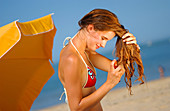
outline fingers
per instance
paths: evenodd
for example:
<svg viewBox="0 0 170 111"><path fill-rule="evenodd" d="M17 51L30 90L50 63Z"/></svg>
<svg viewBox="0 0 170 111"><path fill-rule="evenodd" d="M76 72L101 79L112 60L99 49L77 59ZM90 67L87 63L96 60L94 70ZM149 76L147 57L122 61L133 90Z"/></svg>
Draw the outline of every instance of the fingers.
<svg viewBox="0 0 170 111"><path fill-rule="evenodd" d="M132 34L128 32L129 33L124 34L122 38L123 39L124 39L130 36L130 37L134 35Z"/></svg>
<svg viewBox="0 0 170 111"><path fill-rule="evenodd" d="M126 42L126 44L137 44L137 42L135 41L130 41Z"/></svg>
<svg viewBox="0 0 170 111"><path fill-rule="evenodd" d="M134 35L130 33L125 33L127 34L124 34L122 38L124 40L122 41L129 45L131 44L135 44L139 50L140 48L138 44L137 45L136 37L132 36Z"/></svg>
<svg viewBox="0 0 170 111"><path fill-rule="evenodd" d="M109 83L114 85L119 83L119 82L121 78L124 73L124 69L122 65L117 66L117 68L114 68L115 64L117 64L117 61L115 60L113 60L110 65L110 71L108 73L107 82L109 82Z"/></svg>
<svg viewBox="0 0 170 111"><path fill-rule="evenodd" d="M128 33L126 33L125 36L124 34L122 38L124 43L125 42L127 44L137 44L136 38L132 35L134 34Z"/></svg>
<svg viewBox="0 0 170 111"><path fill-rule="evenodd" d="M137 43L137 48L140 49L140 47Z"/></svg>
<svg viewBox="0 0 170 111"><path fill-rule="evenodd" d="M115 70L117 73L117 75L122 76L123 75L125 71L123 67L119 65Z"/></svg>
<svg viewBox="0 0 170 111"><path fill-rule="evenodd" d="M110 72L115 72L116 75L121 77L124 73L125 71L123 65L119 65L118 67L117 61L115 59L111 62L110 67Z"/></svg>
<svg viewBox="0 0 170 111"><path fill-rule="evenodd" d="M130 36L126 37L124 40L123 38L123 42L124 42L136 41L136 38L133 36Z"/></svg>

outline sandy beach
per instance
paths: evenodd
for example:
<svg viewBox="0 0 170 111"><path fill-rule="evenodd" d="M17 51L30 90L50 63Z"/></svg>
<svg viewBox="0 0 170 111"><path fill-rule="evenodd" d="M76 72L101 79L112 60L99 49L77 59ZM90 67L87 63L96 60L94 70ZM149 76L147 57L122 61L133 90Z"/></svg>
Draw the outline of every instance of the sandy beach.
<svg viewBox="0 0 170 111"><path fill-rule="evenodd" d="M166 77L168 78L163 78L158 80L150 81L142 85L136 85L132 87L133 95L129 95L127 88L122 88L110 91L102 100L101 103L104 111L170 111L170 77ZM67 111L67 106L66 104L62 104L60 105L59 105L43 109L37 111Z"/></svg>

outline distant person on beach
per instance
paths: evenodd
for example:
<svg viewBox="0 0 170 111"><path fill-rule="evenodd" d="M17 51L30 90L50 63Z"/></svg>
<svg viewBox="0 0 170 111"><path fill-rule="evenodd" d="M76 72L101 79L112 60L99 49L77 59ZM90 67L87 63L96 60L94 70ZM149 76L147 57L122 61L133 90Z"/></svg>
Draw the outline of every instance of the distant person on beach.
<svg viewBox="0 0 170 111"><path fill-rule="evenodd" d="M164 70L162 66L159 66L158 71L159 69L160 74L160 78L164 78Z"/></svg>
<svg viewBox="0 0 170 111"><path fill-rule="evenodd" d="M78 23L80 27L80 29L77 33L73 38L65 38L69 41L60 52L60 58L58 70L58 75L61 82L64 88L64 92L66 96L66 103L68 103L70 111L103 111L102 107L100 103L101 99L115 86L118 84L122 76L125 72L128 69L123 69L131 66L131 60L127 59L125 67L123 61L121 65L118 61L109 59L96 52L96 48L97 49L101 47L104 48L107 42L113 38L118 37L122 41L121 45L125 49L124 44L129 46L135 53L134 54L138 55L139 47L136 42L136 38L123 27L119 22L117 16L113 13L107 10L103 9L94 9L83 17ZM98 89L95 88L96 81L96 77L97 73L96 74L95 68L108 72L107 79L105 83ZM117 46L117 51L119 50L120 46ZM138 67L142 69L139 63ZM132 60L134 61L137 57L138 60L138 56ZM121 54L117 54L118 56ZM128 74L128 77L130 78ZM127 56L130 57L132 56Z"/></svg>

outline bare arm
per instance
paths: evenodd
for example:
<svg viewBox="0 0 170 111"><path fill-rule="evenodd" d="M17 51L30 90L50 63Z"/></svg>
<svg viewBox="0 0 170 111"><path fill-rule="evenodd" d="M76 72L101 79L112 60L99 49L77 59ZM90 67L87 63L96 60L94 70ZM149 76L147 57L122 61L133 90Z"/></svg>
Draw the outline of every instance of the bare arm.
<svg viewBox="0 0 170 111"><path fill-rule="evenodd" d="M110 67L110 64L112 60L111 60L104 56L96 52L85 51L88 53L89 57L90 60L95 67L101 70L108 72Z"/></svg>
<svg viewBox="0 0 170 111"><path fill-rule="evenodd" d="M82 87L81 82L82 84L81 78L81 74L80 65L77 58L73 57L70 57L66 59L63 65L64 65L63 73L64 73L65 88L66 88L68 98L68 102L71 110L74 111L82 111L88 109L89 109L98 103L99 103L102 98L118 83L121 77L124 72L120 72L121 66L117 67L119 68L114 69L113 65L115 61L112 62L109 67L110 67L108 74L108 78L106 82L97 90L93 93L88 96L83 98L82 95Z"/></svg>
<svg viewBox="0 0 170 111"><path fill-rule="evenodd" d="M108 72L110 64L112 60L111 60L100 54L96 52L91 52L87 50L86 51L88 54L91 61L95 67L101 70ZM124 43L125 42L127 44L136 44L139 49L140 49L139 45L137 44L136 37L132 36L134 35L130 33L126 33L122 38Z"/></svg>

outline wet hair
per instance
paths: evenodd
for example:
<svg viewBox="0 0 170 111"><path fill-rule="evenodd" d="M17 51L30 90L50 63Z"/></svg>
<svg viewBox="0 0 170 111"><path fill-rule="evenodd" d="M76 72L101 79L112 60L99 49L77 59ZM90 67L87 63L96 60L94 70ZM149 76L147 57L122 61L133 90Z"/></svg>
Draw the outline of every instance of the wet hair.
<svg viewBox="0 0 170 111"><path fill-rule="evenodd" d="M93 24L96 31L112 31L116 33L117 39L116 45L115 49L116 49L114 53L117 58L118 56L118 61L117 59L118 65L123 64L125 71L125 75L124 79L127 87L129 90L131 95L132 80L131 82L131 79L133 75L134 77L135 67L136 69L135 64L136 63L139 76L137 78L138 81L141 81L140 85L144 83L143 76L145 79L144 70L144 69L140 53L140 51L137 46L137 45L134 44L128 45L127 44L123 42L122 36L129 31L125 29L123 25L120 24L118 19L116 15L113 13L107 10L103 9L94 9L83 17L78 23L80 27L80 30L86 28L89 24Z"/></svg>
<svg viewBox="0 0 170 111"><path fill-rule="evenodd" d="M122 37L125 33L129 32L122 26L122 30L124 31L116 32L117 36L116 47L115 47L116 49L114 53L117 58L118 56L118 64L123 64L125 71L125 75L124 79L126 83L126 85L128 88L130 92L130 94L132 94L131 91L132 83L131 78L134 76L136 76L138 78L134 81L141 81L140 85L141 84L143 84L146 79L146 78L144 74L144 69L143 64L140 53L140 49L138 48L136 44L128 44L128 45L124 42L123 41ZM139 76L134 75L135 70L135 68L137 69ZM137 68L136 66L137 64ZM144 77L144 81L143 79Z"/></svg>

